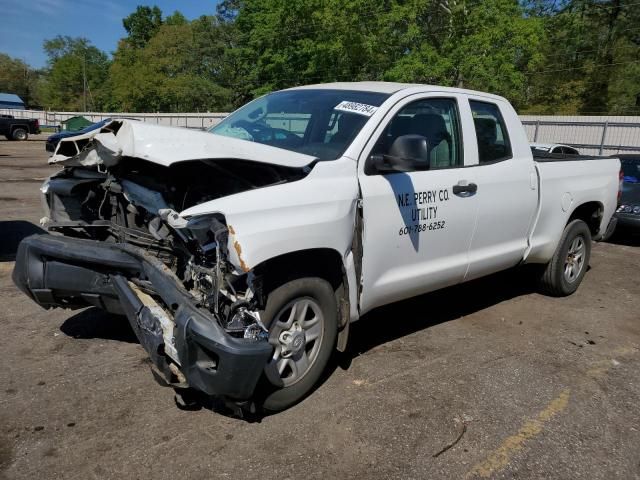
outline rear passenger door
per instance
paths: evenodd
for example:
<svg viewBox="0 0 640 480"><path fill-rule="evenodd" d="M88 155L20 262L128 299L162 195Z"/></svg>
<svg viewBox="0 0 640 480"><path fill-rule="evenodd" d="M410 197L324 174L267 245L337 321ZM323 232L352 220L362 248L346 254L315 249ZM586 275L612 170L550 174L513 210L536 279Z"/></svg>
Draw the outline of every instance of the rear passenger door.
<svg viewBox="0 0 640 480"><path fill-rule="evenodd" d="M506 101L469 97L469 106L473 119L477 148L477 164L474 168L478 186L477 194L478 206L477 226L469 249L469 270L464 280L475 278L511 267L519 263L528 245L528 234L536 211L538 198L537 174L525 133L513 108Z"/></svg>

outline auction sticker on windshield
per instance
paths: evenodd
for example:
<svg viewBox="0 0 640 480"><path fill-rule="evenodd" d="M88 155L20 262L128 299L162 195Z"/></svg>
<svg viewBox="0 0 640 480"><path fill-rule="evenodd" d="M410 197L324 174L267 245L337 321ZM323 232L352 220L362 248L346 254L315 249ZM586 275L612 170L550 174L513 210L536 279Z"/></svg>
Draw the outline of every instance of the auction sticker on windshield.
<svg viewBox="0 0 640 480"><path fill-rule="evenodd" d="M354 113L362 115L369 117L377 111L378 107L366 104L348 101L343 101L334 108L336 110Z"/></svg>

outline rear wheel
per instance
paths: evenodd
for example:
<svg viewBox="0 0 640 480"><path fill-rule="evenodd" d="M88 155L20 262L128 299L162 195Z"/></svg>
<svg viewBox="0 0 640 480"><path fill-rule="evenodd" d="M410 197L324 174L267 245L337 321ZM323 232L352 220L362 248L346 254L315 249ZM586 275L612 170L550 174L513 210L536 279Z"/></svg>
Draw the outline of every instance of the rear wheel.
<svg viewBox="0 0 640 480"><path fill-rule="evenodd" d="M22 128L17 128L13 130L12 135L13 140L22 141L27 140L28 138L28 133L26 129Z"/></svg>
<svg viewBox="0 0 640 480"><path fill-rule="evenodd" d="M301 400L311 391L321 376L333 351L337 337L338 311L336 299L332 286L325 280L315 277L306 277L290 281L272 291L269 295L263 315L263 320L269 331L269 341L274 348L273 356L265 368L265 378L262 396L264 410L277 411L285 409Z"/></svg>
<svg viewBox="0 0 640 480"><path fill-rule="evenodd" d="M583 220L574 220L566 226L558 246L551 260L546 266L540 280L540 286L545 293L554 296L566 296L575 292L583 279L589 264L591 248L591 234L589 228Z"/></svg>

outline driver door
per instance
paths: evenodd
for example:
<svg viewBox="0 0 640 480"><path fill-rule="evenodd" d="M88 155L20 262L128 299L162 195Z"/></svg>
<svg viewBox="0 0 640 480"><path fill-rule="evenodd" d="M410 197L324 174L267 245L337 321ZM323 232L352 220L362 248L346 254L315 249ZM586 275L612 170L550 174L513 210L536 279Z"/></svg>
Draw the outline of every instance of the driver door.
<svg viewBox="0 0 640 480"><path fill-rule="evenodd" d="M465 168L462 130L473 131L471 113L460 106L468 105L455 95L437 96L432 95L413 95L395 106L376 129L359 160L359 180L362 198L363 218L363 240L361 313L382 305L461 282L469 265L468 252L476 221L478 205L474 188L474 168ZM429 169L388 173L376 171L372 164L372 155L387 155L394 152L394 142L403 135L420 135L426 138Z"/></svg>

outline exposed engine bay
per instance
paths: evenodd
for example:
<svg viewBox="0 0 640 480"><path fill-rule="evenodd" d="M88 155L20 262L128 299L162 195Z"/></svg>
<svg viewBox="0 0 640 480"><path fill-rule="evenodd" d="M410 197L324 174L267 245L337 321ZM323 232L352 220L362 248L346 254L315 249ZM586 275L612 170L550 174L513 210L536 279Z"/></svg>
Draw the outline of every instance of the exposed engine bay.
<svg viewBox="0 0 640 480"><path fill-rule="evenodd" d="M233 159L189 160L166 166L133 157L123 157L111 167L102 163L84 166L68 166L47 180L40 190L44 195L46 215L41 222L49 230L66 236L135 246L160 260L180 279L184 286L199 302L198 306L213 316L227 333L238 338L265 340L269 334L258 313L263 306L260 278L229 261L229 229L222 214L205 215L184 219L178 212L214 199L253 189L294 181L304 177L310 169L291 167ZM143 280L131 279L143 291L153 294L153 286Z"/></svg>

